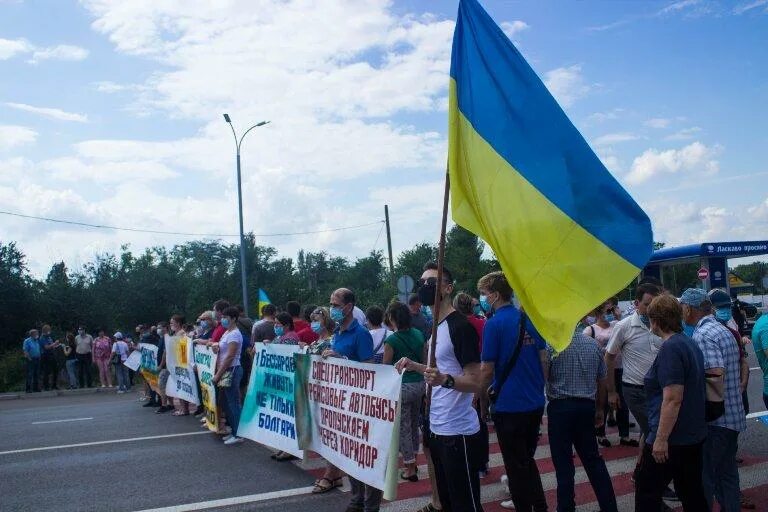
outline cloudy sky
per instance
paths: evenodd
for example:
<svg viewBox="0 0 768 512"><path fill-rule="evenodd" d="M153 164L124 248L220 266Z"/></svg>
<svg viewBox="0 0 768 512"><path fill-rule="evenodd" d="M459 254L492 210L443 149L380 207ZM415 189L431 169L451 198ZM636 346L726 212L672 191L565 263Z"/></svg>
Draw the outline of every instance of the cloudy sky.
<svg viewBox="0 0 768 512"><path fill-rule="evenodd" d="M242 146L246 229L261 234L319 231L370 224L356 229L258 239L290 257L302 247L355 257L386 246L379 224L385 203L390 205L395 253L422 241L436 240L446 153L448 68L457 1L428 0L0 0L0 211L148 230L222 234L237 233L234 141L221 113L228 112L240 132L262 119L272 122L249 133ZM671 244L765 238L768 232L768 0L734 2L702 0L625 2L484 0L485 7L517 45L604 162L654 220L655 239ZM152 245L174 245L190 237L92 229L0 215L0 241L17 240L35 274L44 275L52 262L63 260L76 267L127 242L136 251Z"/></svg>

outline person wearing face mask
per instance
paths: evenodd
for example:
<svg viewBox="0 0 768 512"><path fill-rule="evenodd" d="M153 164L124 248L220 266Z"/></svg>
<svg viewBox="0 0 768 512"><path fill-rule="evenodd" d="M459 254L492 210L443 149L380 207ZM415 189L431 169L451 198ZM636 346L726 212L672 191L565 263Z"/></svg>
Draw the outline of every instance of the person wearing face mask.
<svg viewBox="0 0 768 512"><path fill-rule="evenodd" d="M330 318L330 314L328 309L323 307L318 307L310 314L310 329L316 334L317 338L315 341L308 345L307 350L309 354L321 355L327 349L331 348L332 334L336 324Z"/></svg>
<svg viewBox="0 0 768 512"><path fill-rule="evenodd" d="M197 323L197 331L192 341L193 344L205 344L209 340L216 325L217 325L213 311L205 311L198 316ZM202 419L201 423L205 424L206 422L204 408L201 403L194 412L194 417ZM202 390L197 371L193 372L199 397L202 397Z"/></svg>
<svg viewBox="0 0 768 512"><path fill-rule="evenodd" d="M484 390L490 386L495 397L492 403L492 415L506 471L511 499L503 502L502 507L528 512L548 510L538 467L534 459L545 402L544 389L548 371L548 356L545 342L534 329L532 323L511 302L513 292L503 272L493 272L480 278L477 287L481 295L485 297L493 314L486 323L484 328L481 373Z"/></svg>
<svg viewBox="0 0 768 512"><path fill-rule="evenodd" d="M608 402L614 410L618 410L620 399L615 378L616 361L621 354L623 370L621 378L621 386L625 404L636 420L641 432L640 443L641 447L648 433L647 401L644 389L644 378L654 361L661 346L661 339L650 331L650 321L647 315L647 309L653 299L662 293L659 288L651 284L641 284L635 291L634 312L614 325L613 331L606 347L605 359L607 366L607 376ZM663 495L665 499L677 499L673 490L668 488ZM635 470L636 475L643 456L641 450Z"/></svg>
<svg viewBox="0 0 768 512"><path fill-rule="evenodd" d="M271 343L280 344L286 344L295 345L299 344L303 346L297 333L294 328L294 322L292 316L286 312L281 312L276 315L273 329L275 336Z"/></svg>
<svg viewBox="0 0 768 512"><path fill-rule="evenodd" d="M237 431L241 413L240 384L243 374L240 362L240 356L243 345L243 335L237 327L237 320L240 312L234 307L229 307L222 312L221 324L226 330L218 345L217 370L212 380L221 391L220 395L223 399L224 407L223 407L231 433L223 438L224 445L232 445L242 443L243 439L237 436Z"/></svg>
<svg viewBox="0 0 768 512"><path fill-rule="evenodd" d="M605 354L605 350L616 322L614 311L615 307L611 301L607 301L594 311L595 322L584 329L583 334L595 339L602 353ZM615 414L616 423L618 427L621 446L639 447L639 442L629 437L629 411L626 406L621 385L623 374L621 355L617 354L614 366L614 383L619 399ZM597 443L604 447L611 447L611 442L606 438L605 424L596 429ZM607 418L610 407L607 403L604 414Z"/></svg>
<svg viewBox="0 0 768 512"><path fill-rule="evenodd" d="M86 333L85 327L78 327L78 334L75 338L76 348L76 355L78 363L78 373L79 387L92 387L92 373L91 369L93 342L92 336Z"/></svg>
<svg viewBox="0 0 768 512"><path fill-rule="evenodd" d="M400 359L395 366L398 371L409 371L423 374L431 389L431 403L429 411L428 426L424 431L424 443L428 448L434 470L436 490L443 510L482 512L479 475L482 468L480 423L473 405L475 395L483 391L480 373L480 357L477 333L465 316L455 310L452 305L453 281L451 272L445 267L439 283L437 264L430 262L425 267L419 283L419 300L432 309L434 320L437 324L434 355L436 367L418 363L407 357ZM427 510L435 509L434 504L428 504ZM431 348L431 340L426 345Z"/></svg>
<svg viewBox="0 0 768 512"><path fill-rule="evenodd" d="M704 367L707 374L722 376L724 384L723 394L725 411L723 415L708 424L708 434L704 445L703 482L705 494L710 510L715 496L723 512L737 512L741 509L739 477L736 456L739 433L746 429L746 421L741 394L741 359L739 345L730 331L712 316L712 304L704 290L693 288L686 289L679 300L683 310L683 320L686 324L695 326L693 340L704 354Z"/></svg>
<svg viewBox="0 0 768 512"><path fill-rule="evenodd" d="M303 319L306 320L308 326L306 328L299 330L294 323L294 327L295 327L302 346L309 346L318 339L317 333L311 328L311 315L318 307L314 305L305 305L303 311Z"/></svg>
<svg viewBox="0 0 768 512"><path fill-rule="evenodd" d="M421 331L425 338L428 339L431 335L431 325L427 318L422 311L422 303L419 298L418 294L414 293L408 297L408 306L411 313L411 326Z"/></svg>
<svg viewBox="0 0 768 512"><path fill-rule="evenodd" d="M41 352L39 341L39 332L35 329L29 330L29 336L23 342L22 347L25 359L27 360L26 369L26 392L40 392L39 383L40 364Z"/></svg>
<svg viewBox="0 0 768 512"><path fill-rule="evenodd" d="M355 294L347 288L339 288L332 293L330 299L330 319L336 323L331 347L323 352L322 357L338 357L359 362L373 362L374 352L373 339L369 331L354 317L354 311L356 300ZM379 510L382 495L382 491L366 484L350 476L351 492L351 499L348 509L363 512L374 512ZM331 482L330 486L335 486L339 476L333 472L333 468L327 468L325 480Z"/></svg>
<svg viewBox="0 0 768 512"><path fill-rule="evenodd" d="M711 510L706 500L702 483L702 460L703 446L707 433L704 411L706 398L704 374L704 358L700 349L686 336L681 333L682 308L674 297L664 294L653 299L647 310L651 325L650 329L664 341L644 380L648 403L649 431L643 447L644 456L636 479L635 510L639 512L656 512L660 510L664 489L673 481L685 512L697 512Z"/></svg>
<svg viewBox="0 0 768 512"><path fill-rule="evenodd" d="M158 344L158 352L157 357L159 373L158 374L158 386L157 390L159 397L160 406L155 412L158 414L162 414L174 409L172 398L166 395L165 390L170 373L166 366L165 353L166 346L165 343L165 336L169 334L168 323L163 321L157 323L156 333L159 339Z"/></svg>
<svg viewBox="0 0 768 512"><path fill-rule="evenodd" d="M742 391L742 398L745 414L749 415L749 405L747 389L749 378L749 363L747 359L748 356L746 346L750 341L749 337L741 335L739 327L732 315L732 306L730 297L723 289L713 289L708 293L708 297L715 310L714 315L715 319L731 331L739 347L741 359L740 372L740 387Z"/></svg>

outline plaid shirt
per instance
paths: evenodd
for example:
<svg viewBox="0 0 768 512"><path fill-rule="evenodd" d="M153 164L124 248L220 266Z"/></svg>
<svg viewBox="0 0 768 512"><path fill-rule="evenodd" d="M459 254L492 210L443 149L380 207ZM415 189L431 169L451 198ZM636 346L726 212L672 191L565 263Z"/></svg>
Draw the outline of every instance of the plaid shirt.
<svg viewBox="0 0 768 512"><path fill-rule="evenodd" d="M550 364L549 377L546 387L547 396L549 400L569 398L584 398L596 400L597 380L606 378L606 366L600 349L596 341L580 332L576 332L567 348L561 352L555 355L553 350L548 345L548 351L550 355Z"/></svg>
<svg viewBox="0 0 768 512"><path fill-rule="evenodd" d="M724 397L725 411L724 415L709 424L740 432L746 430L746 418L740 388L740 353L738 345L732 333L711 316L707 316L700 320L692 337L704 355L704 369L717 368L723 368L725 373L724 384Z"/></svg>

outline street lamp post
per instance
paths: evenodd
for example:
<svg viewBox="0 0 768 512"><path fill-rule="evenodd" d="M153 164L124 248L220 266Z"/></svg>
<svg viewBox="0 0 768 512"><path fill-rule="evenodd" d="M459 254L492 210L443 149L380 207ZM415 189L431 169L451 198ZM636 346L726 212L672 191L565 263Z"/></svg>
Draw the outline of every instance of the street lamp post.
<svg viewBox="0 0 768 512"><path fill-rule="evenodd" d="M252 126L245 131L239 139L233 126L229 114L223 114L225 120L229 125L232 130L236 145L237 179L238 200L239 222L240 250L241 277L242 289L242 299L245 315L248 316L249 306L248 300L247 283L246 263L243 216L242 190L241 179L241 160L240 151L242 142L245 136L253 129L267 124L271 121L262 121Z"/></svg>

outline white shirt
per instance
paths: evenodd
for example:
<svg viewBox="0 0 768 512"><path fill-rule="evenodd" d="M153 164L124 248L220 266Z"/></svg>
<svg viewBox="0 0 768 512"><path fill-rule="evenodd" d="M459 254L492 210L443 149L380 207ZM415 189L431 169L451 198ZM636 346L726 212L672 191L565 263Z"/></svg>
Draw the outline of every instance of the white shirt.
<svg viewBox="0 0 768 512"><path fill-rule="evenodd" d="M380 328L373 329L369 331L373 339L373 346L375 354L384 354L384 340L388 337L394 333L388 329L384 327L378 327Z"/></svg>
<svg viewBox="0 0 768 512"><path fill-rule="evenodd" d="M608 353L615 355L621 353L623 361L623 382L635 385L644 385L644 377L652 365L662 345L662 339L652 333L641 321L637 312L621 320L615 325L606 349Z"/></svg>
<svg viewBox="0 0 768 512"><path fill-rule="evenodd" d="M445 388L436 385L432 390L432 397L430 411L430 430L437 435L471 435L477 433L480 428L478 416L472 405L473 399L473 394ZM449 321L457 320L451 316L460 316L470 329L474 329L460 313L454 312L437 326L436 359L437 367L440 373L454 376L460 376L464 374L462 366L458 360L454 348L454 342L451 338L449 326ZM455 342L461 343L462 339Z"/></svg>
<svg viewBox="0 0 768 512"><path fill-rule="evenodd" d="M364 312L358 307L354 306L352 313L353 317L357 320L360 325L367 328L368 326L368 322Z"/></svg>

